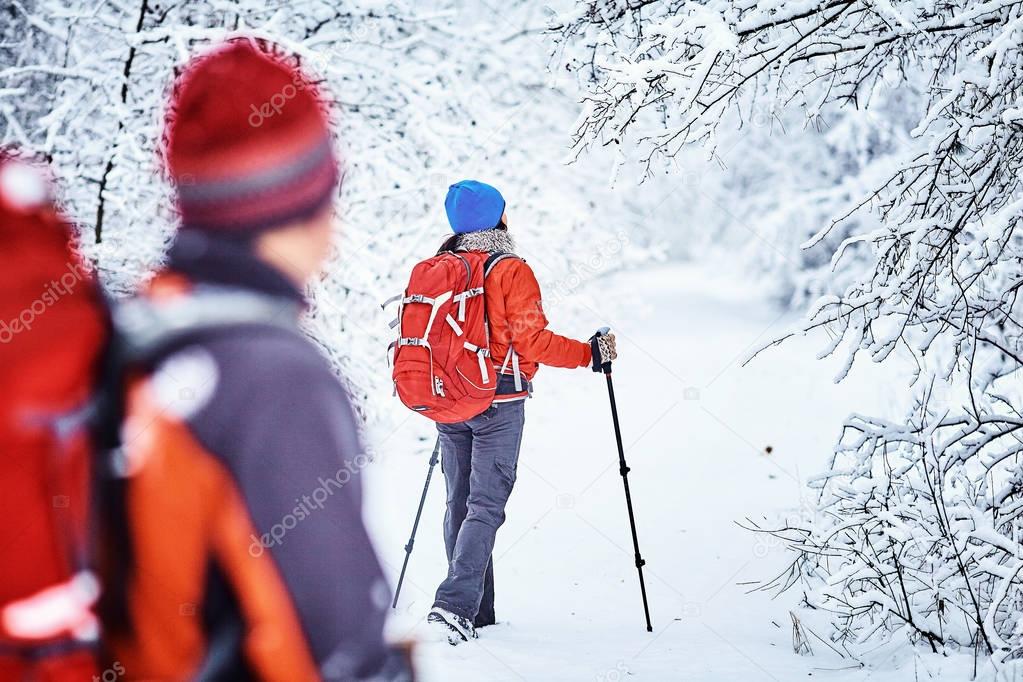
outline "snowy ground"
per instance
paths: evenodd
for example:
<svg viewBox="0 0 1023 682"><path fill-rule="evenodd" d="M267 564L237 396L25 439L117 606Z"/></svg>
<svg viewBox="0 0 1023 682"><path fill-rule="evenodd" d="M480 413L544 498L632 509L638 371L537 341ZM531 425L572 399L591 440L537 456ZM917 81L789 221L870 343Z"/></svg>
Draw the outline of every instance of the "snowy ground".
<svg viewBox="0 0 1023 682"><path fill-rule="evenodd" d="M685 266L670 266L594 284L608 292L646 292L650 298L613 320L591 319L593 327L612 322L619 337L620 358L614 375L655 631L645 631L604 380L591 372L543 369L536 382L537 396L527 404L527 423L517 482L495 549L498 625L481 631L480 640L458 647L432 641L419 645L418 659L424 680L715 680L903 680L919 678L968 679L968 660L924 657L903 650L897 660L880 654L867 670L815 643L813 657L793 654L788 610L795 593L774 600L762 593L747 594L750 582L771 577L786 561L780 546L735 525L746 517L775 519L798 512L806 477L821 470L843 417L852 410L874 411L885 403L884 367L862 366L841 386L830 382L837 365L813 359L823 339L800 339L767 353L745 368L740 363L751 346L781 332L790 321L739 284L723 284L722 277ZM403 412L395 399L398 427L371 434L379 459L369 471L368 514L385 565L396 579L425 474L432 437L427 421ZM446 566L440 528L443 511L443 482L438 467L391 633L396 638L424 638L424 618Z"/></svg>

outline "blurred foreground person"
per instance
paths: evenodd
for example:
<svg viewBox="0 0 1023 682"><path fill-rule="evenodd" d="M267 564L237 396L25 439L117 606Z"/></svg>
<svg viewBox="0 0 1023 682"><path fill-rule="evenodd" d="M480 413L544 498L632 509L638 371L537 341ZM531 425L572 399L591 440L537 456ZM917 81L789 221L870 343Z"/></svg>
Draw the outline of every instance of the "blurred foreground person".
<svg viewBox="0 0 1023 682"><path fill-rule="evenodd" d="M70 228L53 208L46 180L39 170L0 152L0 387L0 519L0 681L90 680L98 671L95 664L97 626L91 608L98 591L96 579L88 569L87 527L91 450L85 419L96 380L106 329L104 309L92 277L70 245Z"/></svg>
<svg viewBox="0 0 1023 682"><path fill-rule="evenodd" d="M166 135L167 168L175 183L182 225L168 253L167 268L156 276L143 296L116 309L126 377L121 466L124 480L119 503L109 505L104 614L109 657L123 665L125 679L410 680L407 652L386 645L382 634L389 592L362 521L361 470L366 464L349 398L323 357L298 329L306 281L317 275L329 252L339 173L321 98L305 76L246 40L237 39L191 62L175 86Z"/></svg>

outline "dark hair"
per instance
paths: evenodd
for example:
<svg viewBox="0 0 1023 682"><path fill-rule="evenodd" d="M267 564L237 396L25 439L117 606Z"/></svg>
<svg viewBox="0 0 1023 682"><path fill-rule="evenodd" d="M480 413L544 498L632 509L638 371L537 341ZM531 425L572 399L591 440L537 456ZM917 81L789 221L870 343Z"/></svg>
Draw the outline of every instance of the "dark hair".
<svg viewBox="0 0 1023 682"><path fill-rule="evenodd" d="M458 234L453 234L444 240L437 252L438 255L445 252L456 250L457 242L460 235Z"/></svg>

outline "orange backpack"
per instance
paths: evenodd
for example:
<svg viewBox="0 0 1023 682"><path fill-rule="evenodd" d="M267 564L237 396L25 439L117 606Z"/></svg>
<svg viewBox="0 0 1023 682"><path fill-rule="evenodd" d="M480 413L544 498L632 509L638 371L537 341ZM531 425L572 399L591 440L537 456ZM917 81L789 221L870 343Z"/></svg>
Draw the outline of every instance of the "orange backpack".
<svg viewBox="0 0 1023 682"><path fill-rule="evenodd" d="M497 377L490 355L489 329L486 315L484 286L486 277L498 261L516 256L507 253L459 252L445 251L414 266L405 294L394 297L385 304L400 301L398 317L391 325L398 328L398 337L387 349L394 349L393 378L396 394L407 407L441 423L452 423L464 421L485 411L494 399Z"/></svg>

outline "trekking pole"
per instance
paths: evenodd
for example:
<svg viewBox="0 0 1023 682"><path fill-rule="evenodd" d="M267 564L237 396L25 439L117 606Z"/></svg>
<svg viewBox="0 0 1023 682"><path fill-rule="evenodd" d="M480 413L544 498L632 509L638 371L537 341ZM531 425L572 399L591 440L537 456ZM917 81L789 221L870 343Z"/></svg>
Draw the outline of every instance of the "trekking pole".
<svg viewBox="0 0 1023 682"><path fill-rule="evenodd" d="M429 462L429 468L409 541L404 548L406 553L395 591L392 605L392 609L396 609L396 607L406 571L414 544L415 537L427 495L434 468L438 461L438 457L440 449L440 438L438 437Z"/></svg>
<svg viewBox="0 0 1023 682"><path fill-rule="evenodd" d="M612 379L611 362L606 362L599 366L595 364L593 368L595 372L602 371L606 379L618 452L621 476L623 481L635 554L635 564L637 568L643 603L647 631L652 632L649 610L642 567L646 564L641 557L628 477L629 468L626 464ZM606 326L597 331L594 338L607 334L610 330Z"/></svg>

